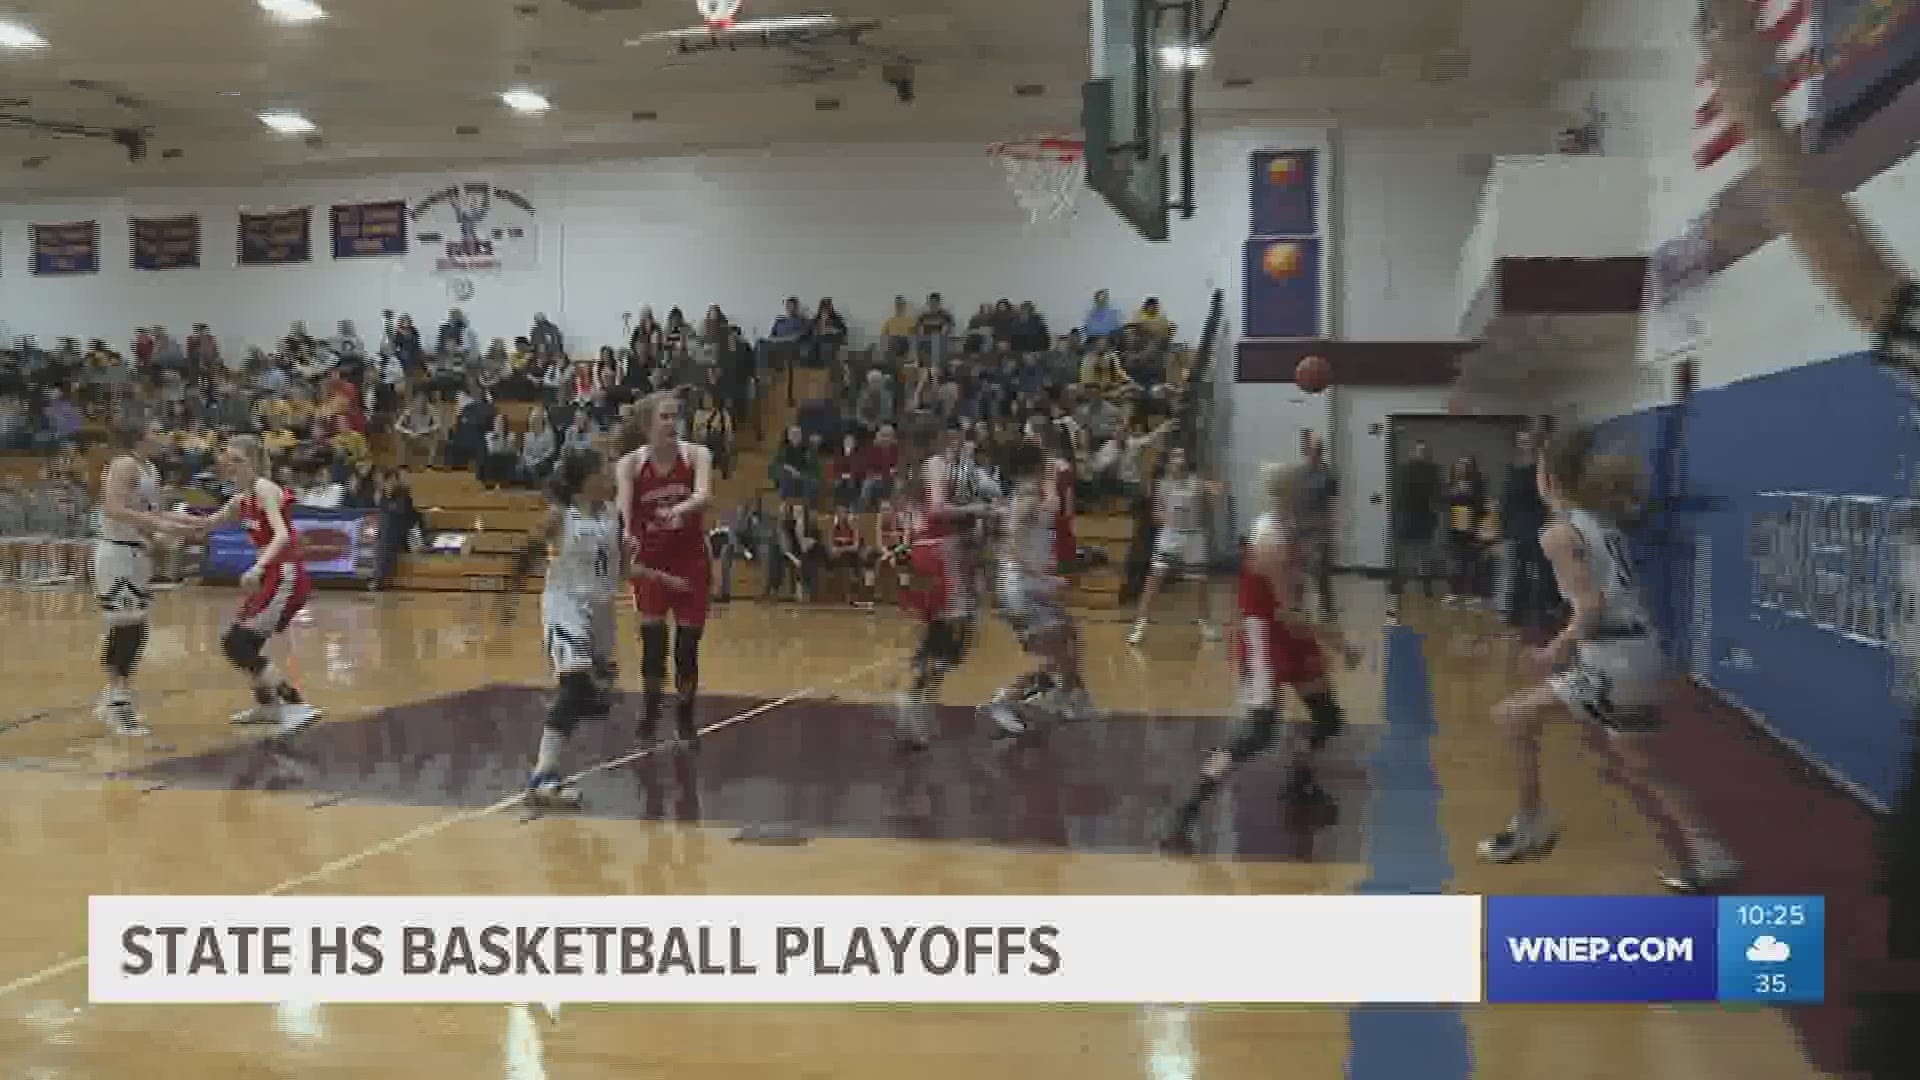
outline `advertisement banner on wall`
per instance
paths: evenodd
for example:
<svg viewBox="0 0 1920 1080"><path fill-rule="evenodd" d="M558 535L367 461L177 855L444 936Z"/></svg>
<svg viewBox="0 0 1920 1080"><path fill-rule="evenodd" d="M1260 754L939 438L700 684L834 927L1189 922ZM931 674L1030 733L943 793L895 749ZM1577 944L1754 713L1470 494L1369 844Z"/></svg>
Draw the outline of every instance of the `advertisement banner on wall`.
<svg viewBox="0 0 1920 1080"><path fill-rule="evenodd" d="M450 184L414 200L409 213L416 239L415 254L431 273L458 274L537 269L539 262L538 232L533 205L525 195L484 180Z"/></svg>
<svg viewBox="0 0 1920 1080"><path fill-rule="evenodd" d="M295 507L288 521L299 537L303 560L309 575L318 580L330 579L369 580L376 571L379 546L380 513L363 510L326 511ZM257 550L240 528L223 528L210 533L206 542L202 576L210 580L236 580L254 564Z"/></svg>

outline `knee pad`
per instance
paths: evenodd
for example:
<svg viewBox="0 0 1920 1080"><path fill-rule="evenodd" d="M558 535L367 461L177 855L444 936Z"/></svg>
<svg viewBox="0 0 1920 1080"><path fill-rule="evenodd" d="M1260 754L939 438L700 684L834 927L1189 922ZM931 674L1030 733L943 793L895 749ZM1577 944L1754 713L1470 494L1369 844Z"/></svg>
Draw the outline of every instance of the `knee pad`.
<svg viewBox="0 0 1920 1080"><path fill-rule="evenodd" d="M148 637L150 627L144 622L112 625L108 628L103 647L102 664L112 673L121 678L129 677L140 656Z"/></svg>
<svg viewBox="0 0 1920 1080"><path fill-rule="evenodd" d="M640 631L642 646L642 675L644 679L657 682L663 680L667 673L667 655L669 628L665 623L649 622L642 625Z"/></svg>
<svg viewBox="0 0 1920 1080"><path fill-rule="evenodd" d="M564 736L571 736L580 721L588 719L604 719L608 713L608 702L596 683L591 672L578 672L562 675L559 680L559 691L545 722L545 727Z"/></svg>
<svg viewBox="0 0 1920 1080"><path fill-rule="evenodd" d="M1311 748L1317 750L1343 730L1344 724L1342 711L1330 693L1319 693L1304 698L1310 721L1309 744Z"/></svg>
<svg viewBox="0 0 1920 1080"><path fill-rule="evenodd" d="M256 631L248 627L236 625L229 628L222 640L222 648L228 659L237 667L250 675L257 675L267 666L263 653L265 638Z"/></svg>
<svg viewBox="0 0 1920 1080"><path fill-rule="evenodd" d="M702 636L702 629L680 626L675 628L673 646L673 667L676 686L684 692L690 692L697 686L699 666L699 649Z"/></svg>
<svg viewBox="0 0 1920 1080"><path fill-rule="evenodd" d="M1243 762L1266 750L1274 742L1278 724L1278 710L1271 708L1250 710L1246 727L1227 747L1228 754L1235 763Z"/></svg>

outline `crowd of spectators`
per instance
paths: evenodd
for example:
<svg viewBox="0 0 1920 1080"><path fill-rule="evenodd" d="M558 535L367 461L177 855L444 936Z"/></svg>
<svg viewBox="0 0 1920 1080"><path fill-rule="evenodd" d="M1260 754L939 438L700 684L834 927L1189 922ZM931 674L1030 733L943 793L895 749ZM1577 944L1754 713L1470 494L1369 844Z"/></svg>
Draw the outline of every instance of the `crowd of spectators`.
<svg viewBox="0 0 1920 1080"><path fill-rule="evenodd" d="M571 353L563 330L542 313L511 343L499 337L482 346L464 312L454 308L429 340L407 315L388 312L372 349L348 319L321 338L296 321L271 348L223 349L208 325L199 324L182 340L160 326L140 330L125 354L97 339L84 349L71 337L46 350L29 337L0 353L0 450L68 451L108 421L162 424L169 443L159 462L168 485L217 487L213 459L226 434L258 433L274 457L276 477L312 509L395 509L399 536L418 534L404 469L471 469L488 488L538 485L561 451L600 443L638 397L665 388L683 395L685 436L710 447L722 476L732 475L742 435L763 436L757 400L778 388L781 373L811 367L828 371L831 399L799 403L799 422L772 448L767 480L789 522L795 506L872 514L892 496L900 473L899 424L911 417L965 421L984 463L997 462L1031 415L1048 416L1079 461L1083 497L1124 496L1139 485L1139 457L1178 398L1174 328L1152 298L1125 317L1102 291L1074 330L1055 336L1033 302L987 302L962 326L937 293L918 306L901 296L865 349L851 349L848 324L829 297L809 307L790 297L763 336L752 336L714 304L695 323L676 307L661 320L647 307L629 321L624 347ZM376 470L373 443L389 432L400 469ZM0 518L0 530L27 526Z"/></svg>

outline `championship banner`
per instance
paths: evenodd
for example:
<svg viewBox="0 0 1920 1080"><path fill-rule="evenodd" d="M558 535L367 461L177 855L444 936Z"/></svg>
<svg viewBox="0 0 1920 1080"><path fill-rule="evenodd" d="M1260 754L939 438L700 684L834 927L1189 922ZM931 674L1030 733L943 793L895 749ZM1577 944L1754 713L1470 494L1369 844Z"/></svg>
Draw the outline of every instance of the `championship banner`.
<svg viewBox="0 0 1920 1080"><path fill-rule="evenodd" d="M201 230L197 214L167 219L131 219L130 224L131 267L136 270L153 271L187 268L198 268L201 264Z"/></svg>
<svg viewBox="0 0 1920 1080"><path fill-rule="evenodd" d="M311 207L261 214L239 213L238 248L238 263L244 266L306 263L311 260Z"/></svg>
<svg viewBox="0 0 1920 1080"><path fill-rule="evenodd" d="M310 576L317 580L332 579L370 580L377 570L381 517L377 511L354 510L330 511L295 507L290 511L288 524L298 533L303 561ZM214 581L237 581L255 562L257 550L240 527L227 527L211 531L205 542L202 577Z"/></svg>
<svg viewBox="0 0 1920 1080"><path fill-rule="evenodd" d="M414 225L419 256L433 273L469 273L535 269L539 262L539 244L533 205L523 194L482 181L452 184L428 194L414 203L408 215Z"/></svg>
<svg viewBox="0 0 1920 1080"><path fill-rule="evenodd" d="M1318 154L1311 150L1292 151L1261 151L1250 155L1252 172L1251 185L1252 218L1250 234L1258 238L1318 235Z"/></svg>
<svg viewBox="0 0 1920 1080"><path fill-rule="evenodd" d="M408 212L404 201L395 200L374 203L334 205L330 208L333 258L338 259L406 254L408 246Z"/></svg>
<svg viewBox="0 0 1920 1080"><path fill-rule="evenodd" d="M1245 245L1245 310L1243 314L1244 335L1255 338L1317 338L1322 336L1322 314L1320 241L1312 237L1281 240L1252 240Z"/></svg>
<svg viewBox="0 0 1920 1080"><path fill-rule="evenodd" d="M100 268L100 230L98 221L31 226L32 252L32 273L36 275L58 275L96 273Z"/></svg>

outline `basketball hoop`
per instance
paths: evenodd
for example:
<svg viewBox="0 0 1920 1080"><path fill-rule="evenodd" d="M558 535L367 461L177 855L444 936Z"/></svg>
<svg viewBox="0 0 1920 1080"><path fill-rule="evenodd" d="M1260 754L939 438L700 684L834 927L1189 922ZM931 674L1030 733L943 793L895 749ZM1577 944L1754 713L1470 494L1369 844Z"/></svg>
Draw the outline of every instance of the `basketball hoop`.
<svg viewBox="0 0 1920 1080"><path fill-rule="evenodd" d="M1004 167L1009 187L1014 191L1019 205L1028 215L1030 228L1049 223L1065 223L1073 217L1078 195L1084 176L1084 146L1083 141L1064 136L1037 136L1031 138L993 144L987 152Z"/></svg>

